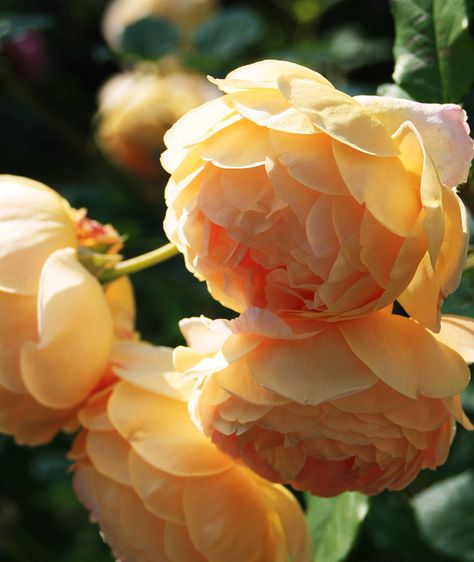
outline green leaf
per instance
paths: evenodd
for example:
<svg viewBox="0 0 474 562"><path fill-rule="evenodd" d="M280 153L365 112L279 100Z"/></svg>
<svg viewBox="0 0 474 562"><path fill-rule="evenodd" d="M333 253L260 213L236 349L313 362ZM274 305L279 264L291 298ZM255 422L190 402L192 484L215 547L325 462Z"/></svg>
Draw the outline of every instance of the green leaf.
<svg viewBox="0 0 474 562"><path fill-rule="evenodd" d="M389 83L382 83L377 89L377 95L411 100L411 96L404 90L395 84Z"/></svg>
<svg viewBox="0 0 474 562"><path fill-rule="evenodd" d="M368 512L368 497L362 494L354 492L348 492L333 498L322 498L306 495L308 507L307 514L309 527L313 542L313 562L338 562L344 560L351 548L357 535L359 527Z"/></svg>
<svg viewBox="0 0 474 562"><path fill-rule="evenodd" d="M220 59L224 59L239 54L247 48L257 43L262 35L263 27L261 18L252 10L243 8L231 9L222 11L212 18L204 22L197 30L194 40L195 46L200 55L204 55L216 57Z"/></svg>
<svg viewBox="0 0 474 562"><path fill-rule="evenodd" d="M179 32L176 26L169 22L156 17L150 17L141 19L126 27L121 39L121 48L127 53L143 59L151 60L155 60L173 51L178 47L179 39Z"/></svg>
<svg viewBox="0 0 474 562"><path fill-rule="evenodd" d="M460 102L469 89L474 79L474 43L469 31L469 20L471 16L471 0L391 0L396 32L394 54L396 62L393 77L397 84L415 99L424 102Z"/></svg>
<svg viewBox="0 0 474 562"><path fill-rule="evenodd" d="M459 475L439 482L416 496L414 503L415 512L423 535L433 548L441 552L464 561L474 561L474 471L466 471Z"/></svg>

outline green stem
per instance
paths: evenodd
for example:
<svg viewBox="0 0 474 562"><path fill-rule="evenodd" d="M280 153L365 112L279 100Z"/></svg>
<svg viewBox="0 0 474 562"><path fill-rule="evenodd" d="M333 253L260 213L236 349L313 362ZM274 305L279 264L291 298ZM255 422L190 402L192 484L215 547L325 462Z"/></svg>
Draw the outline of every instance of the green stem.
<svg viewBox="0 0 474 562"><path fill-rule="evenodd" d="M129 275L139 271L143 270L167 260L178 254L179 252L177 248L172 242L161 247L149 252L133 258L120 262L113 268L108 270L101 275L99 279L102 282L109 282L125 275Z"/></svg>

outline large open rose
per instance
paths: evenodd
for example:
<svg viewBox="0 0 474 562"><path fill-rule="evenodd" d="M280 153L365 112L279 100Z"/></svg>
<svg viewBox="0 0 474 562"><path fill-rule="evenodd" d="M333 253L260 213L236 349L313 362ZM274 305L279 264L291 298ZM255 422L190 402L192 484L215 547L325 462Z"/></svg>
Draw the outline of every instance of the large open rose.
<svg viewBox="0 0 474 562"><path fill-rule="evenodd" d="M172 350L144 344L130 343L117 345L112 357L116 373L121 380L115 385L92 398L79 416L85 428L77 439L70 456L76 460L74 486L80 500L90 510L93 520L99 523L106 539L121 562L247 562L251 560L270 562L310 562L309 539L303 515L294 497L284 488L266 481L225 455L193 426L188 414L186 402L190 388L177 373L172 373Z"/></svg>
<svg viewBox="0 0 474 562"><path fill-rule="evenodd" d="M232 71L225 80L214 81L227 94L188 113L164 136L168 148L161 161L172 176L165 192L169 209L164 226L168 236L184 254L188 268L207 284L214 297L238 312L255 305L278 312L287 310L332 319L369 313L399 299L409 314L432 329L439 329L439 309L443 298L457 287L467 249L467 230L464 208L453 188L466 179L473 151L464 111L457 105L424 104L389 98L363 96L352 98L334 88L323 76L306 68L288 62L264 61Z"/></svg>
<svg viewBox="0 0 474 562"><path fill-rule="evenodd" d="M104 290L96 279L78 260L78 251L88 251L98 241L117 242L111 230L85 218L83 211L76 211L53 190L35 181L15 176L0 176L0 431L13 435L19 443L36 444L48 441L61 427L73 424L78 407L107 375L107 367L113 339L133 337L134 302L130 286L126 279L117 280Z"/></svg>
<svg viewBox="0 0 474 562"><path fill-rule="evenodd" d="M408 485L423 468L434 468L445 461L455 429L454 420L472 428L462 410L459 396L469 380L469 370L463 357L413 320L380 311L362 318L332 323L283 320L264 310L250 309L233 321L210 321L204 318L182 321L182 329L190 348L176 348L175 366L197 380L197 390L192 402L194 419L221 449L241 460L264 477L277 482L289 482L296 487L321 496L332 496L347 490L357 490L367 494L376 494L385 489L398 490ZM443 341L452 341L454 332L464 332L461 353L473 356L472 322L455 318L456 327L448 326L443 332Z"/></svg>

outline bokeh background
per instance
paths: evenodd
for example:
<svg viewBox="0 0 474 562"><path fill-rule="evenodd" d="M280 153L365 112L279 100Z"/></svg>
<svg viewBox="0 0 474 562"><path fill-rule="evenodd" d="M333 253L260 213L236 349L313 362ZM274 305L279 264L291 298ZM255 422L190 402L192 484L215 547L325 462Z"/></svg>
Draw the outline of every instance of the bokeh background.
<svg viewBox="0 0 474 562"><path fill-rule="evenodd" d="M107 0L0 0L0 172L29 176L55 188L76 207L86 207L92 217L104 223L109 222L128 237L123 254L128 258L166 243L163 231L165 173L158 170L154 178L144 178L118 165L102 153L96 141L98 91L104 82L118 72L138 64L136 55L113 51L105 41L100 28ZM232 68L263 58L282 58L309 66L326 75L339 88L351 94L375 94L379 85L392 82L394 26L388 0L220 0L215 17L231 17L196 32L181 54L181 64L195 72L222 77ZM32 449L15 445L11 438L0 436L0 562L111 562L111 554L72 492L65 453L71 439L61 435L50 445ZM400 493L386 493L371 500L370 508L347 559L351 562L448 562L458 560L474 560L474 545L466 539L468 530L474 531L474 499L460 507L443 502L454 537L446 547L420 509L419 492L453 477L471 478L474 496L474 437L459 429L448 463L435 473L423 473L409 489ZM212 300L203 285L185 270L181 257L133 276L138 308L138 329L144 338L158 344L173 346L182 343L177 324L180 318L203 314L212 317L229 317L231 313ZM471 268L464 277L462 288L447 301L446 310L472 316L474 312L474 276ZM474 415L474 393L466 392L466 409Z"/></svg>

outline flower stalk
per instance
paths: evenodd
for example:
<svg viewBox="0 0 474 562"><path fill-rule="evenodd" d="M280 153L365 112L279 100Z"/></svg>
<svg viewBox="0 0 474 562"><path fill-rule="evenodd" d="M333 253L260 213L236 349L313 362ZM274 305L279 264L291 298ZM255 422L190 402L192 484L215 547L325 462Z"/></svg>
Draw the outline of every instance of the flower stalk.
<svg viewBox="0 0 474 562"><path fill-rule="evenodd" d="M125 275L129 275L148 268L165 261L180 253L174 243L169 243L156 249L131 259L124 260L102 274L99 279L103 283L107 283Z"/></svg>

